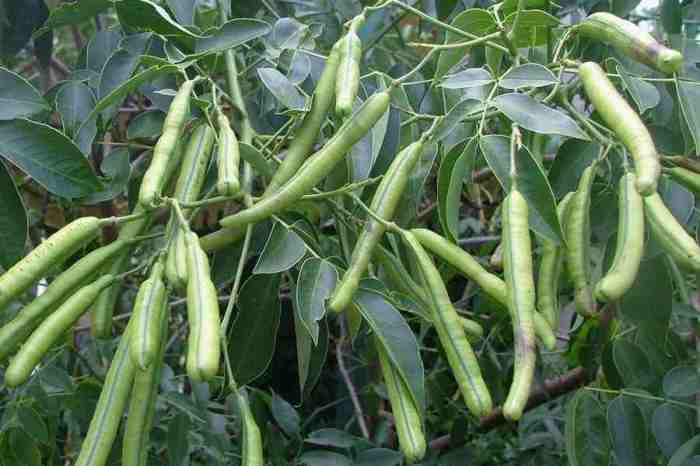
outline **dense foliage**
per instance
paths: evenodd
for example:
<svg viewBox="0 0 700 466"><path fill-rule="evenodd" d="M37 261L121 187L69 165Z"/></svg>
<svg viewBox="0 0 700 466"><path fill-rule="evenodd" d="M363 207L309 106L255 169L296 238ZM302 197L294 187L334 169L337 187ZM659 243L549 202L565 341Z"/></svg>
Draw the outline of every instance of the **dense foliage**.
<svg viewBox="0 0 700 466"><path fill-rule="evenodd" d="M559 3L542 0L359 1L87 0L68 2L0 0L0 360L2 367L0 461L3 465L104 464L376 465L686 465L700 464L700 376L697 367L700 253L695 200L700 191L700 78L694 1L665 0L651 6L636 1Z"/></svg>

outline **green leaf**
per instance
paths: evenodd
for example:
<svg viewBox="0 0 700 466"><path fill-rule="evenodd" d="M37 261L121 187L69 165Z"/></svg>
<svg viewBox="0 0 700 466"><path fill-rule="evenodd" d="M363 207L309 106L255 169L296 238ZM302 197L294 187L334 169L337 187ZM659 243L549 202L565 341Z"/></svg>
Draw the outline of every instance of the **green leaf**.
<svg viewBox="0 0 700 466"><path fill-rule="evenodd" d="M661 17L661 22L666 33L670 35L682 33L682 10L680 0L662 0L661 3L660 13Z"/></svg>
<svg viewBox="0 0 700 466"><path fill-rule="evenodd" d="M498 95L493 101L494 105L510 119L524 128L542 134L556 134L584 140L589 139L573 119L564 113L546 106L528 95L515 93Z"/></svg>
<svg viewBox="0 0 700 466"><path fill-rule="evenodd" d="M91 194L80 200L84 204L94 204L110 200L115 198L124 192L127 188L131 174L130 153L128 149L124 147L119 147L108 154L103 160L101 166L101 170L109 179L109 181L102 190Z"/></svg>
<svg viewBox="0 0 700 466"><path fill-rule="evenodd" d="M635 344L629 341L622 339L618 339L613 342L612 356L616 367L622 378L625 388L634 388L649 389L653 387L655 382L655 375L652 370L648 359L645 353Z"/></svg>
<svg viewBox="0 0 700 466"><path fill-rule="evenodd" d="M0 67L0 120L9 120L22 117L29 117L43 111L49 110L49 106L37 90L25 79L21 76L5 68Z"/></svg>
<svg viewBox="0 0 700 466"><path fill-rule="evenodd" d="M690 423L687 416L678 408L669 403L665 403L658 406L653 413L652 424L652 430L658 446L662 453L666 458L670 458L680 447L692 437L693 433L693 428Z"/></svg>
<svg viewBox="0 0 700 466"><path fill-rule="evenodd" d="M478 8L472 8L464 11L457 15L450 23L453 27L469 32L478 36L483 36L495 31L497 27L494 17L487 10ZM460 62L465 56L468 50L462 48L452 50L448 49L441 52L438 58L437 69L435 75L436 79L444 76L452 67ZM448 31L445 38L445 44L459 42L463 42L469 39Z"/></svg>
<svg viewBox="0 0 700 466"><path fill-rule="evenodd" d="M7 270L24 256L25 249L28 230L28 220L21 196L17 189L13 180L5 165L0 160L0 242L3 246L0 249L0 265L3 269Z"/></svg>
<svg viewBox="0 0 700 466"><path fill-rule="evenodd" d="M403 317L383 294L362 287L354 294L353 301L358 309L371 328L397 370L410 392L415 404L422 412L425 408L424 371L417 341L413 333Z"/></svg>
<svg viewBox="0 0 700 466"><path fill-rule="evenodd" d="M95 33L87 44L87 49L85 53L85 65L90 70L100 73L104 65L113 52L118 48L123 36L117 30L102 30Z"/></svg>
<svg viewBox="0 0 700 466"><path fill-rule="evenodd" d="M186 414L179 413L168 423L167 444L167 451L170 464L174 466L182 466L189 463L189 445L188 432L190 428L190 421Z"/></svg>
<svg viewBox="0 0 700 466"><path fill-rule="evenodd" d="M503 75L499 81L499 86L506 89L537 88L555 84L559 81L556 76L549 69L542 65L535 63L529 63L511 68Z"/></svg>
<svg viewBox="0 0 700 466"><path fill-rule="evenodd" d="M75 198L84 196L102 188L102 185L92 171L91 167L78 148L67 138L61 133L50 126L24 119L0 121L0 154L17 166L52 193L65 198Z"/></svg>
<svg viewBox="0 0 700 466"><path fill-rule="evenodd" d="M112 0L77 0L79 1L69 3L63 2L59 4L51 10L49 18L43 25L43 26L34 33L35 38L47 32L51 29L69 25L76 25L93 18L113 5Z"/></svg>
<svg viewBox="0 0 700 466"><path fill-rule="evenodd" d="M668 462L668 466L687 466L686 460L687 461L700 454L700 434L699 434L687 441L676 451Z"/></svg>
<svg viewBox="0 0 700 466"><path fill-rule="evenodd" d="M319 326L318 322L325 316L325 301L332 294L338 280L338 274L336 268L328 261L317 258L309 258L301 265L297 282L295 296L296 310L303 327L313 341L314 345L318 344Z"/></svg>
<svg viewBox="0 0 700 466"><path fill-rule="evenodd" d="M585 168L589 166L600 154L601 146L594 142L571 139L564 142L559 148L556 156L550 168L548 175L549 181L556 197L561 198L567 193L575 191L581 176Z"/></svg>
<svg viewBox="0 0 700 466"><path fill-rule="evenodd" d="M167 0L167 5L176 18L177 22L183 25L190 26L194 24L196 4L197 4L197 0Z"/></svg>
<svg viewBox="0 0 700 466"><path fill-rule="evenodd" d="M239 142L240 155L243 160L251 164L256 173L267 179L271 178L274 173L274 170L270 164L258 150L258 149L248 144Z"/></svg>
<svg viewBox="0 0 700 466"><path fill-rule="evenodd" d="M686 81L678 79L676 82L676 87L681 110L689 131L693 139L696 152L700 152L700 83Z"/></svg>
<svg viewBox="0 0 700 466"><path fill-rule="evenodd" d="M507 26L512 27L514 24L516 16L519 15L516 29L511 31L515 45L518 47L529 47L543 45L547 42L549 36L548 30L559 25L559 20L550 14L540 10L525 10L518 12L514 12L507 16L505 22Z"/></svg>
<svg viewBox="0 0 700 466"><path fill-rule="evenodd" d="M136 139L143 139L152 140L156 139L160 136L165 118L165 113L159 110L150 110L139 114L131 120L127 129L127 139L133 140Z"/></svg>
<svg viewBox="0 0 700 466"><path fill-rule="evenodd" d="M352 461L347 457L338 453L322 450L312 450L301 455L298 460L302 464L308 466L352 466Z"/></svg>
<svg viewBox="0 0 700 466"><path fill-rule="evenodd" d="M445 78L438 86L448 89L461 89L488 85L494 81L489 71L483 68L469 68L447 76Z"/></svg>
<svg viewBox="0 0 700 466"><path fill-rule="evenodd" d="M279 297L280 274L261 274L251 276L243 285L239 294L238 305L239 312L232 326L227 339L230 343L229 352L233 374L236 381L242 386L248 384L262 374L267 368L274 353L281 312Z"/></svg>
<svg viewBox="0 0 700 466"><path fill-rule="evenodd" d="M566 424L565 429L567 457L571 466L594 466L605 465L609 464L610 450L605 413L603 407L594 394L581 388L567 404Z"/></svg>
<svg viewBox="0 0 700 466"><path fill-rule="evenodd" d="M275 393L273 395L270 405L271 412L275 420L282 429L287 435L294 436L298 435L300 432L300 418L299 414L292 405Z"/></svg>
<svg viewBox="0 0 700 466"><path fill-rule="evenodd" d="M640 113L643 113L647 110L656 107L660 102L660 94L654 85L641 79L630 76L622 66L618 64L616 67L617 71L621 78L625 87L634 101Z"/></svg>
<svg viewBox="0 0 700 466"><path fill-rule="evenodd" d="M608 405L607 416L608 428L613 449L617 463L621 466L647 466L649 457L648 452L646 423L642 412L636 403L629 398L622 395L616 398Z"/></svg>
<svg viewBox="0 0 700 466"><path fill-rule="evenodd" d="M269 236L266 244L255 266L253 274L276 274L290 269L306 255L306 247L304 242L293 229L288 228L279 222L275 222Z"/></svg>
<svg viewBox="0 0 700 466"><path fill-rule="evenodd" d="M192 32L174 21L168 12L159 5L148 0L122 0L116 3L117 12L121 23L135 29L152 31L167 36L181 36L194 39L203 37Z"/></svg>
<svg viewBox="0 0 700 466"><path fill-rule="evenodd" d="M264 21L248 18L238 18L228 22L222 26L213 34L207 37L199 38L195 41L195 53L187 56L188 59L199 58L208 54L218 53L238 46L255 39L267 35L271 30L270 25Z"/></svg>
<svg viewBox="0 0 700 466"><path fill-rule="evenodd" d="M20 429L12 429L9 434L9 443L16 459L19 463L25 466L41 466L42 464L41 454L36 443L27 433Z"/></svg>
<svg viewBox="0 0 700 466"><path fill-rule="evenodd" d="M478 150L478 138L472 137L465 146L459 145L454 148L442 158L438 173L437 184L438 212L441 225L443 232L451 241L456 242L459 235L459 218L460 202L465 180L471 183L471 176Z"/></svg>
<svg viewBox="0 0 700 466"><path fill-rule="evenodd" d="M700 391L700 376L696 367L690 366L680 366L672 369L664 376L663 383L663 391L666 396L674 398L682 398L694 396Z"/></svg>
<svg viewBox="0 0 700 466"><path fill-rule="evenodd" d="M332 428L323 428L318 430L311 432L305 440L306 443L308 443L320 446L326 446L344 449L349 449L363 440L344 431Z"/></svg>
<svg viewBox="0 0 700 466"><path fill-rule="evenodd" d="M483 105L479 100L467 98L455 104L445 116L437 125L434 132L434 138L436 141L440 141L448 137L452 131L456 128L467 115L478 112L478 111L483 109Z"/></svg>
<svg viewBox="0 0 700 466"><path fill-rule="evenodd" d="M313 340L306 329L300 321L298 313L295 308L294 318L296 342L297 354L297 362L299 377L299 384L302 401L307 398L320 377L323 368L325 364L328 348L328 328L326 320L322 321L319 326L319 330L318 343L314 345Z"/></svg>
<svg viewBox="0 0 700 466"><path fill-rule="evenodd" d="M556 211L556 204L554 196L540 165L536 162L525 146L522 146L516 155L517 165L518 187L528 202L530 227L533 231L541 236L560 244L563 240L563 235ZM481 138L479 142L481 150L491 168L506 192L510 191L510 141L508 137L497 135L489 135Z"/></svg>
<svg viewBox="0 0 700 466"><path fill-rule="evenodd" d="M88 117L95 103L95 98L89 86L79 81L69 81L60 87L56 95L55 102L56 108L62 119L64 130L69 134L74 134L80 126Z"/></svg>
<svg viewBox="0 0 700 466"><path fill-rule="evenodd" d="M19 406L16 412L19 422L23 430L31 436L35 440L43 444L49 444L50 441L48 429L45 422L34 408L27 406Z"/></svg>
<svg viewBox="0 0 700 466"><path fill-rule="evenodd" d="M630 290L622 297L620 304L620 312L627 320L643 325L666 326L670 317L673 297L673 287L671 278L667 269L664 257L658 256L642 261L634 284Z"/></svg>
<svg viewBox="0 0 700 466"><path fill-rule="evenodd" d="M258 75L265 86L283 106L291 110L301 111L306 109L307 104L305 96L281 73L274 68L263 67L257 69Z"/></svg>
<svg viewBox="0 0 700 466"><path fill-rule="evenodd" d="M383 448L372 448L358 453L353 466L396 466L401 464L403 456L400 452Z"/></svg>

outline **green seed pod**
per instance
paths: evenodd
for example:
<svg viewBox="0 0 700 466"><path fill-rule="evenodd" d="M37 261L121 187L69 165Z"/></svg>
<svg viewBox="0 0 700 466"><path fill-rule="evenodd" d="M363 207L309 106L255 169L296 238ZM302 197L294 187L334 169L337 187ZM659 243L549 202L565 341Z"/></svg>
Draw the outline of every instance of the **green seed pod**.
<svg viewBox="0 0 700 466"><path fill-rule="evenodd" d="M333 293L327 307L334 312L341 312L349 305L362 277L366 271L376 247L385 233L386 228L382 223L373 218L369 218L355 245L349 266ZM408 146L397 155L382 180L372 200L370 209L385 221L391 221L413 170L423 151L425 138Z"/></svg>
<svg viewBox="0 0 700 466"><path fill-rule="evenodd" d="M521 417L530 394L536 363L533 316L535 312L535 288L533 275L532 252L528 220L528 205L521 193L513 186L504 201L502 209L503 215L504 269L508 292L509 310L512 318L515 349L513 379L507 398L503 406L503 414L506 419L517 420Z"/></svg>
<svg viewBox="0 0 700 466"><path fill-rule="evenodd" d="M209 264L206 255L199 246L199 239L196 234L188 232L186 236L188 276L187 289L187 309L190 328L187 357L187 370L189 377L196 381L209 380L218 373L219 363L221 353L220 342L220 318L217 291L211 279Z"/></svg>
<svg viewBox="0 0 700 466"><path fill-rule="evenodd" d="M101 266L125 249L130 243L124 240L116 240L110 244L97 249L86 255L57 277L42 294L38 296L26 306L9 322L0 328L0 361L4 359L17 349L17 348L48 315L55 310L68 295L93 278Z"/></svg>
<svg viewBox="0 0 700 466"><path fill-rule="evenodd" d="M700 272L700 248L692 237L691 237L668 209L661 198L658 193L644 198L644 210L648 224L654 237L662 247L674 260L679 266L685 269L696 272Z"/></svg>
<svg viewBox="0 0 700 466"><path fill-rule="evenodd" d="M239 411L241 418L243 438L242 441L241 466L264 466L264 462L262 440L259 428L251 411L248 402L247 394L240 391L237 394L237 399Z"/></svg>
<svg viewBox="0 0 700 466"><path fill-rule="evenodd" d="M205 252L211 252L216 251L237 243L244 238L247 229L244 225L243 227L231 228L222 228L206 235L200 237L200 245Z"/></svg>
<svg viewBox="0 0 700 466"><path fill-rule="evenodd" d="M223 196L235 196L239 194L240 190L239 170L240 156L240 150L238 140L234 132L231 128L228 119L223 113L219 112L217 118L219 129L219 137L217 153L218 174L217 187L218 193Z"/></svg>
<svg viewBox="0 0 700 466"><path fill-rule="evenodd" d="M183 83L171 104L163 125L163 131L154 148L151 162L144 176L139 193L139 202L144 208L149 209L154 208L160 198L166 179L165 175L168 168L169 162L182 135L184 127L189 111L190 96L196 80L188 80Z"/></svg>
<svg viewBox="0 0 700 466"><path fill-rule="evenodd" d="M585 62L579 68L579 74L585 93L603 120L613 131L629 151L634 161L637 190L644 196L650 195L656 192L661 167L658 155L652 137L639 116L627 102L618 92L603 70L596 62Z"/></svg>
<svg viewBox="0 0 700 466"><path fill-rule="evenodd" d="M134 305L133 318L135 322L131 335L130 354L134 363L138 365L142 370L146 370L157 357L161 340L162 318L161 314L167 297L165 285L162 280L163 270L163 265L158 261L154 266L148 279L142 283L137 294Z"/></svg>
<svg viewBox="0 0 700 466"><path fill-rule="evenodd" d="M671 74L681 72L683 65L683 57L681 53L658 43L651 35L641 29L637 25L610 13L604 12L595 12L573 28L576 32L587 37L601 41L613 47L622 54L664 73Z"/></svg>
<svg viewBox="0 0 700 466"><path fill-rule="evenodd" d="M611 267L598 283L595 289L595 295L598 300L606 302L618 300L631 288L635 281L644 252L644 238L645 234L644 223L644 206L643 199L636 190L634 184L635 180L634 174L628 173L620 180L619 195L619 217L615 255Z"/></svg>
<svg viewBox="0 0 700 466"><path fill-rule="evenodd" d="M58 263L66 259L97 237L103 222L97 217L82 217L63 227L40 244L22 259L0 276L0 310L4 309L11 301L17 298L33 284L45 275L48 270Z"/></svg>
<svg viewBox="0 0 700 466"><path fill-rule="evenodd" d="M126 408L137 368L130 358L129 349L131 322L124 333L119 344L108 371L87 433L81 447L80 453L74 466L105 466L118 431L119 425Z"/></svg>
<svg viewBox="0 0 700 466"><path fill-rule="evenodd" d="M671 167L673 168L663 169L663 172L669 175L672 179L685 187L689 190L696 196L700 195L700 174L694 172L688 169L681 167Z"/></svg>
<svg viewBox="0 0 700 466"><path fill-rule="evenodd" d="M261 221L290 207L331 172L336 165L345 157L352 147L356 143L369 131L388 109L390 101L390 96L388 92L384 91L371 96L351 119L347 119L342 126L323 148L307 159L295 176L291 179L275 193L263 199L251 207L221 220L220 224L226 228L240 228L252 223Z"/></svg>
<svg viewBox="0 0 700 466"><path fill-rule="evenodd" d="M565 235L567 243L566 254L566 265L574 285L576 310L584 316L591 316L595 314L595 304L592 293L590 281L591 277L590 266L590 203L592 187L596 168L594 163L583 171L577 190L571 200L565 228Z"/></svg>
<svg viewBox="0 0 700 466"><path fill-rule="evenodd" d="M425 455L426 449L426 442L420 412L403 381L392 364L384 349L375 341L375 347L378 354L379 364L381 369L393 415L399 446L407 462L412 463L420 461Z"/></svg>
<svg viewBox="0 0 700 466"><path fill-rule="evenodd" d="M83 287L71 296L35 330L11 361L4 378L5 384L9 387L15 387L27 381L36 366L57 339L61 337L88 309L90 305L94 302L101 291L115 279L108 275L102 277L93 283Z"/></svg>
<svg viewBox="0 0 700 466"><path fill-rule="evenodd" d="M537 287L537 306L539 311L545 318L552 329L555 330L559 328L559 282L563 271L565 251L565 246L543 238L542 243L542 255L538 274ZM566 217L569 205L574 193L568 193L560 202L557 207L557 211L559 222L562 226L566 225Z"/></svg>
<svg viewBox="0 0 700 466"><path fill-rule="evenodd" d="M352 114L353 106L358 93L360 81L360 63L362 59L362 42L354 28L351 28L348 32L341 40L341 51L339 68L336 80L336 98L335 111L337 115L344 118L348 117Z"/></svg>
<svg viewBox="0 0 700 466"><path fill-rule="evenodd" d="M187 249L185 243L185 233L178 223L177 219L172 219L170 223L171 228L175 228L173 235L166 259L165 274L168 282L174 287L178 289L182 289L186 287L188 274L187 261Z"/></svg>

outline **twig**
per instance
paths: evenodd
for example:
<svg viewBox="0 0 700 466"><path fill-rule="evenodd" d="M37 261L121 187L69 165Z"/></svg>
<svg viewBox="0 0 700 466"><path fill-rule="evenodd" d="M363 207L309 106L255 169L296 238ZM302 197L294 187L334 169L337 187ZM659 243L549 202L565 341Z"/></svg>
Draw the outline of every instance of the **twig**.
<svg viewBox="0 0 700 466"><path fill-rule="evenodd" d="M343 357L343 346L345 342L345 323L344 319L339 319L341 334L336 343L336 357L340 373L347 388L352 402L360 429L365 439L371 438L366 424L363 412L357 392L350 375L345 365Z"/></svg>

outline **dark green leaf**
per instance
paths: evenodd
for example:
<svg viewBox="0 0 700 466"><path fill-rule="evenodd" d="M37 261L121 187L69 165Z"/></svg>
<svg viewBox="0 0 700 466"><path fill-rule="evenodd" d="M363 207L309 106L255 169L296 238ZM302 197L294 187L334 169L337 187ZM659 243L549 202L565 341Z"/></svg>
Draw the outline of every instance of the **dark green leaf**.
<svg viewBox="0 0 700 466"><path fill-rule="evenodd" d="M620 308L621 314L628 320L645 325L657 325L665 327L670 316L672 306L673 290L672 282L663 256L657 256L651 259L642 261L637 277L633 286L621 299Z"/></svg>
<svg viewBox="0 0 700 466"><path fill-rule="evenodd" d="M45 422L36 410L28 406L24 406L17 409L17 414L19 422L23 430L31 436L36 441L47 445L50 441L48 429Z"/></svg>
<svg viewBox="0 0 700 466"><path fill-rule="evenodd" d="M415 404L422 411L425 407L424 376L423 366L415 336L403 317L381 293L362 288L355 293L353 301L364 318L368 323L408 388Z"/></svg>
<svg viewBox="0 0 700 466"><path fill-rule="evenodd" d="M655 375L652 370L648 359L645 353L635 344L623 339L618 339L613 342L613 360L626 388L635 388L648 389L652 388L655 382Z"/></svg>
<svg viewBox="0 0 700 466"><path fill-rule="evenodd" d="M49 18L39 30L35 33L35 37L45 33L51 29L69 25L76 25L93 18L98 14L112 6L112 0L79 0L75 2L64 2L60 3L51 10Z"/></svg>
<svg viewBox="0 0 700 466"><path fill-rule="evenodd" d="M661 22L666 33L670 34L680 34L682 30L682 13L681 2L678 0L661 0Z"/></svg>
<svg viewBox="0 0 700 466"><path fill-rule="evenodd" d="M307 466L352 466L352 461L347 457L343 455L329 451L319 450L314 450L303 453L299 459L299 462Z"/></svg>
<svg viewBox="0 0 700 466"><path fill-rule="evenodd" d="M19 75L5 68L0 67L0 120L9 120L22 117L28 117L49 109L48 105L36 89L25 79Z"/></svg>
<svg viewBox="0 0 700 466"><path fill-rule="evenodd" d="M452 107L448 113L437 125L434 132L434 138L436 141L440 141L446 138L461 122L467 115L471 114L483 109L483 105L479 100L469 98L462 100Z"/></svg>
<svg viewBox="0 0 700 466"><path fill-rule="evenodd" d="M121 194L126 190L130 177L131 173L130 154L128 149L124 147L120 147L109 153L103 160L101 166L101 170L110 179L103 190L94 193L82 199L82 203L87 204L94 204L113 199Z"/></svg>
<svg viewBox="0 0 700 466"><path fill-rule="evenodd" d="M672 369L664 376L663 383L663 390L667 397L690 397L700 392L700 376L696 367L690 366L680 366Z"/></svg>
<svg viewBox="0 0 700 466"><path fill-rule="evenodd" d="M55 101L56 108L62 118L64 131L70 134L74 134L80 126L88 117L95 103L95 98L88 85L78 81L70 81L61 86L57 93Z"/></svg>
<svg viewBox="0 0 700 466"><path fill-rule="evenodd" d="M561 112L545 105L526 94L510 93L497 96L493 101L494 105L510 119L524 128L542 134L556 134L584 140L589 139L572 118Z"/></svg>
<svg viewBox="0 0 700 466"><path fill-rule="evenodd" d="M256 172L258 174L268 179L272 177L274 170L269 163L255 147L245 143L239 143L240 153L241 158L246 162L250 163Z"/></svg>
<svg viewBox="0 0 700 466"><path fill-rule="evenodd" d="M507 89L536 88L552 85L558 82L557 77L547 68L542 65L535 63L529 63L511 68L503 75L499 81L499 85L503 88Z"/></svg>
<svg viewBox="0 0 700 466"><path fill-rule="evenodd" d="M295 297L296 307L301 323L315 345L318 343L319 328L318 321L322 319L325 314L325 300L330 297L338 280L338 273L331 263L319 258L308 258L301 266L297 282Z"/></svg>
<svg viewBox="0 0 700 466"><path fill-rule="evenodd" d="M135 29L152 31L164 35L182 36L192 38L201 38L173 20L167 11L159 5L148 0L122 0L116 3L116 7L121 23Z"/></svg>
<svg viewBox="0 0 700 466"><path fill-rule="evenodd" d="M649 457L648 452L646 423L642 411L634 401L624 396L618 396L608 405L607 416L608 428L615 457L619 466L647 466Z"/></svg>
<svg viewBox="0 0 700 466"><path fill-rule="evenodd" d="M692 437L693 433L693 428L690 423L687 416L678 408L669 403L665 403L660 405L655 409L652 420L652 430L658 446L662 453L666 458L670 458L677 449Z"/></svg>
<svg viewBox="0 0 700 466"><path fill-rule="evenodd" d="M42 464L41 454L36 443L27 433L20 429L12 429L9 434L9 442L12 446L12 450L17 461L24 466L41 466Z"/></svg>
<svg viewBox="0 0 700 466"><path fill-rule="evenodd" d="M362 441L361 439L341 430L330 428L325 428L311 432L305 440L306 443L322 446L328 446L338 448L347 449L352 447Z"/></svg>
<svg viewBox="0 0 700 466"><path fill-rule="evenodd" d="M207 37L197 39L195 43L195 54L187 57L191 58L194 56L200 57L208 54L221 52L238 46L249 41L266 35L270 32L271 28L268 23L256 19L244 18L240 18L228 22L213 34Z"/></svg>
<svg viewBox="0 0 700 466"><path fill-rule="evenodd" d="M189 445L188 432L190 428L189 418L185 414L179 413L168 423L167 449L169 460L169 464L176 466L182 466L189 463Z"/></svg>
<svg viewBox="0 0 700 466"><path fill-rule="evenodd" d="M28 221L27 216L22 199L9 172L3 162L0 161L0 243L3 245L0 249L0 266L6 270L16 263L24 255L28 230Z"/></svg>
<svg viewBox="0 0 700 466"><path fill-rule="evenodd" d="M263 274L251 276L244 284L239 294L238 305L239 311L230 331L227 340L231 342L229 352L234 378L242 386L254 380L266 370L273 356L276 343L281 311L279 297L280 274Z"/></svg>
<svg viewBox="0 0 700 466"><path fill-rule="evenodd" d="M696 152L700 151L700 83L693 82L677 79L676 86L681 110L691 136L694 142Z"/></svg>
<svg viewBox="0 0 700 466"><path fill-rule="evenodd" d="M274 392L271 403L271 411L273 416L278 424L287 435L294 436L300 434L300 418L299 414L292 405L275 393Z"/></svg>
<svg viewBox="0 0 700 466"><path fill-rule="evenodd" d="M464 11L457 15L450 23L453 27L469 32L478 36L484 36L496 30L496 23L494 18L487 10L479 8L472 8ZM440 78L450 71L452 67L460 62L465 56L467 50L463 49L458 49L450 50L448 49L441 52L438 61L435 77ZM462 42L468 40L464 37L448 31L446 34L445 43L449 43Z"/></svg>
<svg viewBox="0 0 700 466"><path fill-rule="evenodd" d="M504 22L509 26L514 25L516 16L519 16L516 29L511 31L515 45L519 47L537 46L545 44L549 38L548 30L553 27L559 25L559 20L550 14L540 10L522 10L524 11L511 13Z"/></svg>
<svg viewBox="0 0 700 466"><path fill-rule="evenodd" d="M660 94L654 85L641 79L630 76L623 67L618 64L616 67L617 71L623 82L625 87L634 101L640 113L644 113L648 109L656 107L660 101Z"/></svg>
<svg viewBox="0 0 700 466"><path fill-rule="evenodd" d="M536 162L526 147L522 146L516 155L517 167L518 187L528 202L530 228L536 233L559 244L563 240L563 235L556 211L556 204L554 196L540 165ZM483 136L479 141L481 150L491 168L506 192L510 191L510 141L508 137L496 135Z"/></svg>
<svg viewBox="0 0 700 466"><path fill-rule="evenodd" d="M300 392L302 400L307 398L318 381L326 361L329 340L328 333L328 326L325 319L319 324L320 330L317 344L315 345L300 321L297 312L295 312L295 329Z"/></svg>
<svg viewBox="0 0 700 466"><path fill-rule="evenodd" d="M687 441L676 451L668 462L668 466L687 466L686 462L700 453L700 434Z"/></svg>
<svg viewBox="0 0 700 466"><path fill-rule="evenodd" d="M483 68L469 68L447 76L445 78L438 86L449 89L459 89L483 86L492 83L493 79L489 71Z"/></svg>
<svg viewBox="0 0 700 466"><path fill-rule="evenodd" d="M127 139L155 139L162 133L162 128L165 117L165 113L159 110L152 110L138 114L129 124L127 131Z"/></svg>
<svg viewBox="0 0 700 466"><path fill-rule="evenodd" d="M606 419L603 407L594 394L581 388L567 404L566 426L566 447L567 457L571 466L596 466L609 464L610 446L608 440Z"/></svg>
<svg viewBox="0 0 700 466"><path fill-rule="evenodd" d="M196 0L167 0L167 5L175 17L178 23L186 26L190 26L194 24L195 11L197 2Z"/></svg>
<svg viewBox="0 0 700 466"><path fill-rule="evenodd" d="M306 109L306 97L281 73L273 68L264 67L257 69L258 75L265 86L283 106L291 110L295 110L300 111Z"/></svg>
<svg viewBox="0 0 700 466"><path fill-rule="evenodd" d="M0 121L0 154L19 167L50 192L59 196L67 198L75 198L84 196L101 189L102 185L92 171L91 167L78 148L61 133L47 125L23 119L7 121Z"/></svg>
<svg viewBox="0 0 700 466"><path fill-rule="evenodd" d="M275 222L269 236L266 244L255 266L253 273L258 274L273 274L282 272L290 269L306 255L306 247L304 242L294 230L285 226L279 222Z"/></svg>
<svg viewBox="0 0 700 466"><path fill-rule="evenodd" d="M601 147L597 144L589 141L585 141L570 139L560 146L555 159L550 168L548 175L554 193L557 198L561 198L568 193L576 190L581 175L584 169L590 165L600 154Z"/></svg>
<svg viewBox="0 0 700 466"><path fill-rule="evenodd" d="M477 154L478 146L478 138L471 138L463 148L459 144L442 158L438 174L437 184L438 212L443 232L451 241L455 242L459 236L459 218L460 202L465 180L471 182L471 176Z"/></svg>
<svg viewBox="0 0 700 466"><path fill-rule="evenodd" d="M363 451L358 454L354 463L354 466L396 466L401 464L403 456L400 452L383 448L372 448Z"/></svg>
<svg viewBox="0 0 700 466"><path fill-rule="evenodd" d="M117 30L104 30L96 32L87 45L85 56L86 64L87 68L100 74L102 69L110 56L118 48L123 36Z"/></svg>

